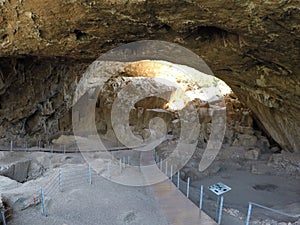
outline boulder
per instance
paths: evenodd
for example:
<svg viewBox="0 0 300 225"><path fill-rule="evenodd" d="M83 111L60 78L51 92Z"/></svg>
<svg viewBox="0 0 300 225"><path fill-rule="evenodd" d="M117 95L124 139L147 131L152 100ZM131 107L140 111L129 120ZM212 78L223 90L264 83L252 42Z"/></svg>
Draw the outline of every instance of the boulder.
<svg viewBox="0 0 300 225"><path fill-rule="evenodd" d="M279 165L283 163L289 163L294 165L300 167L300 155L299 153L291 154L293 153L284 152L280 154L273 154L270 159L270 163L271 162Z"/></svg>
<svg viewBox="0 0 300 225"><path fill-rule="evenodd" d="M39 192L34 193L27 191L26 192L20 193L13 193L11 192L5 193L5 197L12 208L16 210L23 210L33 206L35 206L40 203L40 196Z"/></svg>
<svg viewBox="0 0 300 225"><path fill-rule="evenodd" d="M1 165L0 168L0 175L8 177L19 182L24 182L27 180L28 176L29 167L31 162L30 160L17 160L19 161L12 162L5 165Z"/></svg>
<svg viewBox="0 0 300 225"><path fill-rule="evenodd" d="M269 152L270 150L270 144L268 139L264 136L258 136L258 140L256 144L256 146L262 150L264 152Z"/></svg>
<svg viewBox="0 0 300 225"><path fill-rule="evenodd" d="M243 134L253 135L255 132L253 128L254 127L246 126L237 126L236 129L237 132Z"/></svg>
<svg viewBox="0 0 300 225"><path fill-rule="evenodd" d="M225 132L224 142L230 145L233 143L234 139L234 134L235 134L234 130L230 129L227 128Z"/></svg>
<svg viewBox="0 0 300 225"><path fill-rule="evenodd" d="M63 135L59 136L57 139L53 139L52 142L53 144L58 145L69 145L75 142L75 137L72 135Z"/></svg>
<svg viewBox="0 0 300 225"><path fill-rule="evenodd" d="M274 172L273 168L265 164L263 164L259 163L259 164L252 165L251 168L251 173L259 175L267 174L269 175L274 174Z"/></svg>
<svg viewBox="0 0 300 225"><path fill-rule="evenodd" d="M39 163L35 161L31 161L28 171L28 175L27 180L35 179L41 176L45 170L45 168Z"/></svg>
<svg viewBox="0 0 300 225"><path fill-rule="evenodd" d="M4 176L0 176L0 193L2 193L8 190L11 190L19 187L20 186L22 185L16 181Z"/></svg>
<svg viewBox="0 0 300 225"><path fill-rule="evenodd" d="M300 219L299 219L294 223L292 224L294 225L300 225Z"/></svg>
<svg viewBox="0 0 300 225"><path fill-rule="evenodd" d="M253 135L245 134L238 134L236 138L233 142L232 145L235 146L255 146L257 141L257 137Z"/></svg>
<svg viewBox="0 0 300 225"><path fill-rule="evenodd" d="M249 160L258 160L259 157L261 153L261 150L258 148L254 148L256 149L252 149L245 152L244 157Z"/></svg>
<svg viewBox="0 0 300 225"><path fill-rule="evenodd" d="M276 146L275 146L271 148L270 147L270 151L273 153L279 153L281 151L280 147Z"/></svg>

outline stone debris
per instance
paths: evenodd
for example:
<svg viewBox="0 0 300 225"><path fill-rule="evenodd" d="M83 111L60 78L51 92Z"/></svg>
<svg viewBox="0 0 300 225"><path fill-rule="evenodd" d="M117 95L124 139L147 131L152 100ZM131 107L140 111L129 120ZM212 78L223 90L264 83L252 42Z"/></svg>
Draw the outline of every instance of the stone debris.
<svg viewBox="0 0 300 225"><path fill-rule="evenodd" d="M256 149L247 150L245 153L245 158L249 160L258 160L259 157L261 153L261 150L258 148L254 148Z"/></svg>
<svg viewBox="0 0 300 225"><path fill-rule="evenodd" d="M257 137L253 135L245 134L237 134L237 136L235 140L233 141L232 145L235 146L246 146L244 147L251 146L255 146L257 142Z"/></svg>
<svg viewBox="0 0 300 225"><path fill-rule="evenodd" d="M0 167L0 175L9 177L10 178L19 182L24 182L26 181L28 177L28 173L31 161L29 160L19 160L21 161L16 161L11 163L3 164Z"/></svg>
<svg viewBox="0 0 300 225"><path fill-rule="evenodd" d="M223 208L224 212L226 212L228 214L241 220L244 220L245 219L244 214L242 214L239 210L231 208L225 208L227 207Z"/></svg>

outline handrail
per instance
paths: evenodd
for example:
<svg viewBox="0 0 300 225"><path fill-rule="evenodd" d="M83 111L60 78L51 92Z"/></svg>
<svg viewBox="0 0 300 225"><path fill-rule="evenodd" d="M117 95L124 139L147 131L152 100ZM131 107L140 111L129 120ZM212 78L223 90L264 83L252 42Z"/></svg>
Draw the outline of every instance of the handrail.
<svg viewBox="0 0 300 225"><path fill-rule="evenodd" d="M251 212L252 208L252 205L255 206L265 209L278 214L289 217L293 218L297 218L300 217L300 214L294 214L288 213L278 210L267 207L256 203L250 202L249 201L248 211L246 221L246 225L249 225L250 221Z"/></svg>
<svg viewBox="0 0 300 225"><path fill-rule="evenodd" d="M6 217L7 218L11 217L11 214L7 215L5 215L5 212L12 210L11 208L6 208L8 209L2 210L0 211L1 219L3 225L7 225L6 221Z"/></svg>
<svg viewBox="0 0 300 225"><path fill-rule="evenodd" d="M0 153L1 151L4 152L40 152L59 153L69 153L88 152L92 152L107 151L111 152L115 151L124 150L128 150L132 149L125 146L123 147L113 147L105 149L106 150L97 149L81 150L77 148L75 149L69 149L51 148L40 148L36 147L26 148L15 148L12 150L8 149L0 148Z"/></svg>
<svg viewBox="0 0 300 225"><path fill-rule="evenodd" d="M251 204L264 209L269 210L276 213L289 217L291 217L295 218L300 217L300 213L298 214L294 214L288 213L278 210L267 207L256 203L250 202Z"/></svg>

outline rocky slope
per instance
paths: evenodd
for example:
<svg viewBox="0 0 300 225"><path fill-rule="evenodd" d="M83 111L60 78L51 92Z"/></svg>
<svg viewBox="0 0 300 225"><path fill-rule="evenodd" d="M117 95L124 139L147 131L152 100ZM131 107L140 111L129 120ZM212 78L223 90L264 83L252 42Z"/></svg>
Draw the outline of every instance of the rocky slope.
<svg viewBox="0 0 300 225"><path fill-rule="evenodd" d="M178 43L190 49L205 60L217 76L225 81L245 104L251 109L262 129L286 150L299 151L300 129L300 80L299 76L300 34L299 30L300 10L298 0L283 0L274 2L253 0L225 1L216 0L210 1L197 0L193 1L172 0L150 1L136 0L132 1L110 0L103 1L77 0L68 1L58 0L47 1L35 0L0 0L0 96L1 100L0 123L0 134L4 139L13 125L15 131L14 136L29 135L31 130L47 131L45 123L56 123L58 132L63 130L64 118L70 106L70 94L74 84L70 79L79 78L87 64L111 48L133 41L144 39L157 39ZM50 116L54 116L54 120L44 120Z"/></svg>

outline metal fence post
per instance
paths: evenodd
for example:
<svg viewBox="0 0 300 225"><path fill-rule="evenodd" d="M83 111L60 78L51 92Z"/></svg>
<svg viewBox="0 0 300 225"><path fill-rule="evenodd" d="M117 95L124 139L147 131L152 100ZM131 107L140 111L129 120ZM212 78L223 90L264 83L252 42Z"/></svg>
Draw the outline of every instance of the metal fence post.
<svg viewBox="0 0 300 225"><path fill-rule="evenodd" d="M109 178L110 176L110 162L108 162L107 165L107 172Z"/></svg>
<svg viewBox="0 0 300 225"><path fill-rule="evenodd" d="M189 194L190 184L190 177L188 177L187 182L187 193L186 194L187 198L189 198Z"/></svg>
<svg viewBox="0 0 300 225"><path fill-rule="evenodd" d="M221 223L222 214L223 204L224 198L225 197L221 196L220 205L219 211L218 224L220 225Z"/></svg>
<svg viewBox="0 0 300 225"><path fill-rule="evenodd" d="M59 191L62 192L62 172L60 168L59 171Z"/></svg>
<svg viewBox="0 0 300 225"><path fill-rule="evenodd" d="M165 173L168 178L168 161L166 161L166 163L165 167L166 165L165 169Z"/></svg>
<svg viewBox="0 0 300 225"><path fill-rule="evenodd" d="M42 210L42 215L45 216L46 216L45 201L44 191L42 187L41 190L41 196Z"/></svg>
<svg viewBox="0 0 300 225"><path fill-rule="evenodd" d="M92 176L91 167L89 163L88 168L88 172L89 180L89 184L92 184Z"/></svg>
<svg viewBox="0 0 300 225"><path fill-rule="evenodd" d="M180 189L180 169L177 173L177 188Z"/></svg>
<svg viewBox="0 0 300 225"><path fill-rule="evenodd" d="M219 212L218 211L219 209L220 197L219 195L217 198L216 209L216 213L215 218L216 222L218 220L218 216Z"/></svg>
<svg viewBox="0 0 300 225"><path fill-rule="evenodd" d="M162 159L160 159L159 164L159 168L161 172L162 170Z"/></svg>
<svg viewBox="0 0 300 225"><path fill-rule="evenodd" d="M170 173L170 178L172 182L173 172L173 165L171 165L171 169L169 170L171 170Z"/></svg>
<svg viewBox="0 0 300 225"><path fill-rule="evenodd" d="M200 210L202 210L203 200L203 185L201 185L200 190L200 197L199 206Z"/></svg>
<svg viewBox="0 0 300 225"><path fill-rule="evenodd" d="M125 169L126 167L126 160L124 155L123 157L123 163Z"/></svg>
<svg viewBox="0 0 300 225"><path fill-rule="evenodd" d="M11 139L10 146L10 150L12 153L13 149L13 141Z"/></svg>
<svg viewBox="0 0 300 225"><path fill-rule="evenodd" d="M2 221L3 225L6 225L5 212L6 211L1 211L1 213Z"/></svg>
<svg viewBox="0 0 300 225"><path fill-rule="evenodd" d="M252 205L253 204L249 203L247 216L246 221L246 225L249 225L250 221L252 206Z"/></svg>

